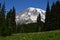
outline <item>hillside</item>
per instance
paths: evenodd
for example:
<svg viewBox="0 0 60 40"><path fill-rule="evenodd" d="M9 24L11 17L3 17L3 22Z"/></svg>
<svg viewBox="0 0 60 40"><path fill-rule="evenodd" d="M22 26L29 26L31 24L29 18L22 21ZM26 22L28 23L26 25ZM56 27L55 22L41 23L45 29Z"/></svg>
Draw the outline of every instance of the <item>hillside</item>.
<svg viewBox="0 0 60 40"><path fill-rule="evenodd" d="M60 30L57 30L55 31L44 32L32 33L26 33L14 34L11 36L4 37L0 37L0 40L60 40Z"/></svg>

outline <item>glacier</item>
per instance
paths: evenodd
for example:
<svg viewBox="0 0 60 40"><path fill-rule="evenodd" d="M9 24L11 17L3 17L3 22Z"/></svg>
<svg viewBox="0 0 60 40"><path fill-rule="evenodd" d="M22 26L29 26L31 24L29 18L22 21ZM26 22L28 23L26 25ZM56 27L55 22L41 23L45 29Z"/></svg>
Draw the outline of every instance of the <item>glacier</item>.
<svg viewBox="0 0 60 40"><path fill-rule="evenodd" d="M45 22L45 13L46 11L39 8L30 7L16 14L16 24L22 24L35 23L37 21L37 17L40 12L41 17L41 21L44 22Z"/></svg>

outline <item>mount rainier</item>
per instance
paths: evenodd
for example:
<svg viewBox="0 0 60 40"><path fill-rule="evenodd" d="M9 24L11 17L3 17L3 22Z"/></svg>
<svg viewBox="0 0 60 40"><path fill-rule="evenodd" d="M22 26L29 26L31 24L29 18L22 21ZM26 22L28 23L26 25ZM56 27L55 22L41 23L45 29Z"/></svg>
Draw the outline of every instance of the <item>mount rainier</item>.
<svg viewBox="0 0 60 40"><path fill-rule="evenodd" d="M32 7L30 7L16 14L16 24L24 24L22 23L26 24L31 23L35 23L37 21L37 17L40 12L41 17L41 21L44 22L46 21L44 21L45 19L45 11L41 9Z"/></svg>

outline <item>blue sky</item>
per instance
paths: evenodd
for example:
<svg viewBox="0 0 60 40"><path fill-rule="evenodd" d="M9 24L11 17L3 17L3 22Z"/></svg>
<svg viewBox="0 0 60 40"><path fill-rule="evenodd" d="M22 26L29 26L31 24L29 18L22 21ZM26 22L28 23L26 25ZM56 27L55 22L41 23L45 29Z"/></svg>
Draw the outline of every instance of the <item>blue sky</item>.
<svg viewBox="0 0 60 40"><path fill-rule="evenodd" d="M16 12L19 12L29 7L42 8L40 9L46 10L46 5L48 0L4 0L0 0L0 4L1 2L3 5L4 1L5 1L6 9L6 11L8 11L14 6L16 10ZM49 0L50 6L51 6L53 2L56 2L56 0Z"/></svg>

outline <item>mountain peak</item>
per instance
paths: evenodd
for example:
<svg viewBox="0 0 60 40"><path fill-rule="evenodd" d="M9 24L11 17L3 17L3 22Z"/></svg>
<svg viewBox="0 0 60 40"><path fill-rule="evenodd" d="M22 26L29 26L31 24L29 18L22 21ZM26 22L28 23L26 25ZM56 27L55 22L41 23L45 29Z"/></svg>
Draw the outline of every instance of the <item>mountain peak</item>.
<svg viewBox="0 0 60 40"><path fill-rule="evenodd" d="M29 9L32 8L31 9L35 7L28 7Z"/></svg>
<svg viewBox="0 0 60 40"><path fill-rule="evenodd" d="M31 7L27 8L27 10L32 11L34 10L46 12L46 11L39 8L38 8Z"/></svg>
<svg viewBox="0 0 60 40"><path fill-rule="evenodd" d="M45 19L45 11L41 9L32 7L31 7L27 8L27 9L22 11L21 13L20 11L18 15L16 15L16 22L17 24L21 23L19 24L26 23L24 24L33 23L37 21L37 17L40 12L41 16L41 21L46 22L44 21Z"/></svg>

